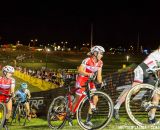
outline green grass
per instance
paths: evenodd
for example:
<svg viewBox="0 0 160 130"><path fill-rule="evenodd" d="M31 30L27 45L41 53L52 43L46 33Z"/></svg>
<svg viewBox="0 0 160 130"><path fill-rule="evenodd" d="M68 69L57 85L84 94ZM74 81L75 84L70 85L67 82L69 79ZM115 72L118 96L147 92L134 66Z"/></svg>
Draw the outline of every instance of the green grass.
<svg viewBox="0 0 160 130"><path fill-rule="evenodd" d="M19 126L18 123L15 124L11 126L9 126L10 130L51 130L48 126L46 119L38 118L34 119L30 120L32 121L26 123L26 126ZM123 117L120 121L115 121L117 120L112 119L109 125L105 128L103 129L106 130L132 130L130 129L138 130L142 130L142 129L144 130L144 128L141 128L141 129L133 124L128 118ZM64 130L81 130L81 129L78 125L76 120L73 121L73 125L72 127L68 125L68 121L66 124L63 129ZM145 130L150 130L149 128L145 128ZM157 128L155 127L154 127L155 129Z"/></svg>
<svg viewBox="0 0 160 130"><path fill-rule="evenodd" d="M76 52L53 52L49 53L46 60L46 56L45 53L41 52L20 52L16 51L18 52L12 52L12 55L11 52L5 52L4 56L5 55L9 55L9 59L7 60L7 64L12 64L13 66L13 61L17 55L23 54L26 53L25 55L28 56L32 55L32 58L26 58L23 62L17 61L17 66L21 66L29 68L37 69L38 68L44 67L46 66L46 62L47 60L47 68L52 69L65 69L63 68L72 69L77 69L77 65L78 67L81 63L83 59L87 57L86 53ZM136 55L130 54L130 58L128 62L126 60L126 54L125 54L108 55L108 54L103 56L103 60L104 64L103 69L105 69L107 73L108 72L114 72L118 70L119 69L121 69L123 64L129 65L134 63L135 64L139 64L146 56L140 54ZM1 57L2 53L0 56Z"/></svg>

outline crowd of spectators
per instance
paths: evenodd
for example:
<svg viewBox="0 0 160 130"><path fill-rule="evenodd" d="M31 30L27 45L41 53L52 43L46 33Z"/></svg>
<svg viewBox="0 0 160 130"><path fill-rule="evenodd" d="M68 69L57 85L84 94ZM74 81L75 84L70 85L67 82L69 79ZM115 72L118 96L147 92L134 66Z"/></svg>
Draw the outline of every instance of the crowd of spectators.
<svg viewBox="0 0 160 130"><path fill-rule="evenodd" d="M46 70L45 67L43 67L40 69L22 68L24 67L16 67L16 71L17 70L25 74L27 74L33 77L38 78L44 80L48 82L52 82L52 83L60 86L60 88L62 84L63 85L64 78L69 78L76 79L76 70L65 69L51 70Z"/></svg>

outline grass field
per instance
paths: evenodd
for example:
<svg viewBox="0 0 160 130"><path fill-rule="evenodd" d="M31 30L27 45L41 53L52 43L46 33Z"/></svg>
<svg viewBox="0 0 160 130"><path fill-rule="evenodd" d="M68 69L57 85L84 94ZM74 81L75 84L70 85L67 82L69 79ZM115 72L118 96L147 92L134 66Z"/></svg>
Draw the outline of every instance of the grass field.
<svg viewBox="0 0 160 130"><path fill-rule="evenodd" d="M44 119L42 118L35 118L37 119L33 119L29 122L27 122L26 126L19 126L18 123L8 127L10 128L8 129L13 130L51 130L48 126L47 122L45 118ZM120 121L117 121L114 119L113 118L109 125L105 128L103 129L106 130L144 130L144 128L140 128L131 123L131 122L128 118L122 117ZM67 122L63 129L64 130L81 130L81 129L78 125L76 120L73 121L73 126L69 126ZM145 130L152 130L156 129L159 130L160 128L156 127L151 127L153 128L145 128Z"/></svg>
<svg viewBox="0 0 160 130"><path fill-rule="evenodd" d="M17 55L25 55L25 60L16 62L16 66L21 66L35 69L47 66L47 68L52 69L65 69L63 68L72 69L77 69L77 65L78 67L81 63L83 59L87 57L86 53L78 52L51 52L46 55L45 53L41 52L27 52L21 51L13 52L9 52L5 51L7 52L1 52L0 57L1 64L6 65L4 64L8 64L15 65L13 61L15 61ZM138 64L147 56L142 55L142 54L104 54L103 59L104 64L103 69L105 69L106 72L112 72L116 71L121 68L123 64L129 65L135 63L133 64ZM128 61L126 60L126 56L129 55L129 57L130 57ZM28 57L31 56L33 57Z"/></svg>

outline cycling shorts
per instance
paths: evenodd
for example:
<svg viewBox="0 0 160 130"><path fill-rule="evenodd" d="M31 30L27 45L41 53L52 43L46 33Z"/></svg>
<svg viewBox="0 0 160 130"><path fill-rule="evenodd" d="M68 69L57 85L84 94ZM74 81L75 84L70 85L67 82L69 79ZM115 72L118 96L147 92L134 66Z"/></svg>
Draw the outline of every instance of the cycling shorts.
<svg viewBox="0 0 160 130"><path fill-rule="evenodd" d="M87 77L83 76L78 76L76 82L76 88L80 88L76 90L76 94L80 96L83 96L81 95L85 94L86 89L86 85L85 87L87 80L88 82L88 77L86 76ZM89 90L93 92L94 91L96 91L96 88L94 83L92 82L90 82L89 85Z"/></svg>
<svg viewBox="0 0 160 130"><path fill-rule="evenodd" d="M1 95L0 96L0 102L4 102L5 103L9 101L10 97L9 96ZM2 92L4 94L10 94L10 90L6 89L4 89L0 88L0 92Z"/></svg>
<svg viewBox="0 0 160 130"><path fill-rule="evenodd" d="M144 63L142 63L136 67L134 71L134 82L143 83L147 83L153 85L155 84L155 79L154 75L149 73L146 71L148 68L148 66Z"/></svg>

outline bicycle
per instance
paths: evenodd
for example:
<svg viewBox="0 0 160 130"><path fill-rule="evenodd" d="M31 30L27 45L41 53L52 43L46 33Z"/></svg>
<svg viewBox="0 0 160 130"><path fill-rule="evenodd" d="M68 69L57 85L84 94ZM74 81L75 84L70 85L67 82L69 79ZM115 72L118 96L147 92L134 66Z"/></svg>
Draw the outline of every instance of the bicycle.
<svg viewBox="0 0 160 130"><path fill-rule="evenodd" d="M149 69L147 70L148 74L153 74L154 81L154 85L149 84L147 83L139 84L133 87L129 92L126 98L125 105L127 113L132 122L138 126L143 127L148 127L153 126L148 124L148 112L153 108L157 108L158 113L160 110L160 105L156 105L156 106L152 104L152 97L154 96L155 92L159 92L160 90L160 79L158 77L157 73L160 69L160 68L155 68L153 69ZM160 115L156 115L156 117L157 119ZM160 125L160 124L157 123L153 125Z"/></svg>
<svg viewBox="0 0 160 130"><path fill-rule="evenodd" d="M5 130L8 130L8 127L5 123L4 125L6 117L6 111L7 113L6 108L5 102L6 103L13 97L9 94L5 94L1 92L0 91L0 95L3 95L8 97L5 101L1 102L0 103L0 129L5 128Z"/></svg>
<svg viewBox="0 0 160 130"><path fill-rule="evenodd" d="M108 125L111 120L113 113L113 103L110 97L105 93L100 91L96 91L91 93L89 89L89 84L90 82L94 82L94 79L89 79L86 84L86 90L79 100L74 109L72 107L73 101L74 103L73 95L77 89L78 88L74 88L72 89L70 88L74 86L69 83L73 80L71 79L65 79L64 84L65 82L64 86L67 90L67 94L64 96L59 96L53 100L51 104L50 105L47 116L47 119L49 127L53 129L58 129L63 128L67 120L70 123L68 124L72 124L71 121L73 119L72 115L70 115L71 112L75 114L76 114L76 118L80 127L86 130L91 129L102 129ZM91 103L94 95L97 95L99 100L96 106L96 110L95 111L93 110L92 118L91 120L94 125L93 126L89 126L85 124L89 107L92 109L92 105Z"/></svg>
<svg viewBox="0 0 160 130"><path fill-rule="evenodd" d="M27 114L25 109L24 102L23 104L19 98L16 98L16 100L13 106L12 116L11 125L14 123L16 123L17 119L20 126L21 125L25 126L26 124L27 118Z"/></svg>

